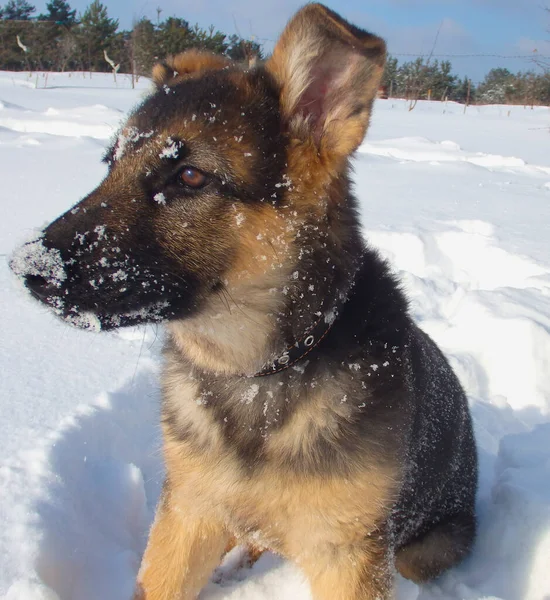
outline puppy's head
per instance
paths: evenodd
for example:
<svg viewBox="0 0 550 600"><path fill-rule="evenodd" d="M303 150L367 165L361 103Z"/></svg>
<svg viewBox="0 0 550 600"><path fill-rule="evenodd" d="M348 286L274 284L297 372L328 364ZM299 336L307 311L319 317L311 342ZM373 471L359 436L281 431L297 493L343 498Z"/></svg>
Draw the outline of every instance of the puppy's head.
<svg viewBox="0 0 550 600"><path fill-rule="evenodd" d="M107 328L144 322L181 319L195 313L223 288L254 285L255 281L292 281L295 266L304 254L305 228L323 223L331 209L330 190L347 170L347 159L363 139L385 60L384 41L351 25L320 4L312 4L299 11L285 29L267 64L247 71L222 57L191 51L169 59L153 68L156 90L130 116L106 155L108 174L94 191L46 228L40 238L16 251L11 264L33 295L75 326Z"/></svg>

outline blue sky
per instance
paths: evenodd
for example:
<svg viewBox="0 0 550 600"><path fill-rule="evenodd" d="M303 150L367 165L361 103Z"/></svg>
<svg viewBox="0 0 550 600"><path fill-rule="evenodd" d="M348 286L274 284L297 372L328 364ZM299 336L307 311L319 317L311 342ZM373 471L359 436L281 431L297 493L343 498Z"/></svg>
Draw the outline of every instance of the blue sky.
<svg viewBox="0 0 550 600"><path fill-rule="evenodd" d="M543 6L550 6L550 0L332 0L325 3L349 20L386 38L391 54L429 54L439 28L441 29L434 54L472 54L531 55L535 49L542 54L550 55L550 13L544 11ZM287 19L305 2L298 0L136 0L103 0L111 16L118 18L122 27L129 28L133 20L145 16L157 20L157 6L162 9L161 18L177 15L202 26L212 24L227 33L237 32L246 37L253 35L262 40L269 51ZM489 58L451 58L455 72L462 75L467 74L478 82L491 67L504 66L513 71L531 68L529 60ZM82 12L90 0L69 0L72 7ZM46 0L35 1L38 11L45 10Z"/></svg>

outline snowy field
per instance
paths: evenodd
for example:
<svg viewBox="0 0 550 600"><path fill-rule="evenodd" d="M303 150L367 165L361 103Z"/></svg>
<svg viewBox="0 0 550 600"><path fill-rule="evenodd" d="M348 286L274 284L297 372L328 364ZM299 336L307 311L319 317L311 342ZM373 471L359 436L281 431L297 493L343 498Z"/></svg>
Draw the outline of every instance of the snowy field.
<svg viewBox="0 0 550 600"><path fill-rule="evenodd" d="M416 319L445 350L467 391L475 420L481 468L478 510L481 531L472 557L436 582L420 588L402 579L398 580L398 600L550 600L550 108L468 107L420 102L412 113L401 100L378 101L370 134L357 156L355 177L366 237L390 257L409 294ZM12 249L95 187L106 171L99 157L121 118L149 88L145 79L132 91L128 80L119 76L116 86L111 75L51 74L47 77L0 72L0 164L2 170L0 260L0 598L12 600L129 600L162 479L158 417L158 373L162 328L151 327L98 335L71 329L25 295L6 267ZM229 574L228 564L202 594L200 600L310 600L308 587L297 569L272 555L264 555L253 569Z"/></svg>

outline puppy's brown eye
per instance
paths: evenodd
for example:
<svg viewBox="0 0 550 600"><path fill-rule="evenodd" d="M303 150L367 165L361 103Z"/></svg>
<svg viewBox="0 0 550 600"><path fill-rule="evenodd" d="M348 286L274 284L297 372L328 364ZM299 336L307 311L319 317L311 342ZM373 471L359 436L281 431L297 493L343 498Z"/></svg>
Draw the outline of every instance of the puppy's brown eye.
<svg viewBox="0 0 550 600"><path fill-rule="evenodd" d="M199 188L205 185L207 181L207 177L200 171L191 167L186 167L182 169L179 175L180 181L187 186L194 188Z"/></svg>

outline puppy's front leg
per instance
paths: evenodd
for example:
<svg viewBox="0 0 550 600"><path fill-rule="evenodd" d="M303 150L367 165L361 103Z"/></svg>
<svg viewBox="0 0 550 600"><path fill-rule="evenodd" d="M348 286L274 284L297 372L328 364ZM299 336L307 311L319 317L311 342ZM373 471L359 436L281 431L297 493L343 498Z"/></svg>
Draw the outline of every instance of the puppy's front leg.
<svg viewBox="0 0 550 600"><path fill-rule="evenodd" d="M313 555L306 560L300 562L310 582L313 598L317 600L393 600L393 574L388 546L381 539L360 547L339 548L333 547L319 556Z"/></svg>
<svg viewBox="0 0 550 600"><path fill-rule="evenodd" d="M220 524L203 516L197 518L192 509L187 511L175 503L169 491L165 489L159 505L138 576L134 600L194 600L219 562L230 536Z"/></svg>

